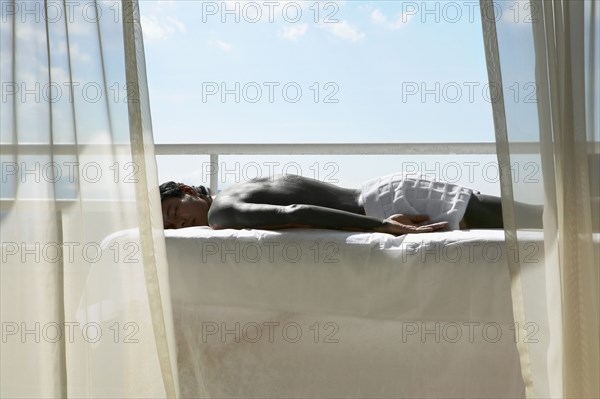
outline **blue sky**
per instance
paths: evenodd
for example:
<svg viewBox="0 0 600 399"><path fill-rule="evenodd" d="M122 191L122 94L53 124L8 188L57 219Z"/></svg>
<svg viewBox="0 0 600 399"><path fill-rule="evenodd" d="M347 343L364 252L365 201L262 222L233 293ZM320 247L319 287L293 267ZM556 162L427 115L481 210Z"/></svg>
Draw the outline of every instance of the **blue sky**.
<svg viewBox="0 0 600 399"><path fill-rule="evenodd" d="M320 23L314 23L316 1L286 2L302 6L302 18L292 23L296 6L287 8L288 18L284 14L285 2L274 2L272 23L268 19L269 8L256 1L265 20L252 24L254 9L239 1L239 22L235 22L235 15L223 14L225 7L234 11L234 2L168 1L142 1L141 6L156 141L268 142L275 141L295 142L312 141L353 142L376 141L492 141L491 108L482 91L487 79L478 9L459 8L462 15L455 24L451 22L455 17L438 5L439 15L425 13L421 10L415 14L402 16L401 11L411 11L404 2L387 1L320 2ZM222 101L220 93L202 99L203 84L234 89L237 82L240 86L241 101L236 103L233 93ZM337 103L314 102L315 83L320 84L321 95L332 94ZM283 94L283 85L291 83L289 99L293 100L295 86L303 90L298 103L287 102ZM422 88L436 91L440 96L438 104L433 93L421 101ZM268 82L274 82L273 104L268 101ZM249 101L256 97L256 85L262 88L262 99L254 104ZM325 17L331 13L339 22L325 22ZM246 100L242 92L243 86L250 83ZM471 86L474 94L472 102L468 97ZM463 98L452 103L460 93ZM409 90L419 90L411 96Z"/></svg>
<svg viewBox="0 0 600 399"><path fill-rule="evenodd" d="M474 142L494 142L491 106L486 89L487 77L478 2L335 1L296 1L252 2L150 1L140 0L155 142ZM360 157L335 158L305 157L305 165L330 161L339 163L339 184L355 185L362 180L398 169L398 162L422 162L415 158L371 157L368 166L360 166ZM207 160L199 157L160 157L160 178L200 178L194 166ZM437 162L458 161L457 157L429 157L422 160ZM484 182L484 191L496 190L497 184ZM494 156L464 159L495 162ZM223 87L231 93L221 97Z"/></svg>

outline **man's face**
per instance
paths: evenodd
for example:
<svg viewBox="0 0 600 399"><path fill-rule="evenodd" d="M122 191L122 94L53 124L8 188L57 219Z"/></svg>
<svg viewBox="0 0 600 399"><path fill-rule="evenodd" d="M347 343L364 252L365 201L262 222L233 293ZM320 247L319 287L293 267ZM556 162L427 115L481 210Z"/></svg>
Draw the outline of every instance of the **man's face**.
<svg viewBox="0 0 600 399"><path fill-rule="evenodd" d="M196 194L184 193L183 197L179 198L170 198L162 201L163 224L165 229L176 229L194 226L208 226L208 212L210 204L206 199Z"/></svg>

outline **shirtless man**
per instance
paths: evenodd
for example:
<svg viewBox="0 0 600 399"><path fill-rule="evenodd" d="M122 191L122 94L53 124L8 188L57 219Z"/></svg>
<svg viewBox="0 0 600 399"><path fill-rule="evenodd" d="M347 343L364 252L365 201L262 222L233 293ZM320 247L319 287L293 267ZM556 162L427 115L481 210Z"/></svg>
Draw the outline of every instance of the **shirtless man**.
<svg viewBox="0 0 600 399"><path fill-rule="evenodd" d="M239 229L248 228L269 230L291 228L312 228L370 232L379 232L397 235L448 230L448 222L428 223L429 216L395 214L383 219L367 216L361 198L362 190L346 188L300 176L288 175L272 178L260 178L232 186L213 197L204 186L194 187L180 183L170 182L162 184L160 188L164 229L174 229L195 226L209 226L213 229ZM502 228L502 216L499 198L474 193L469 200L464 216L461 221L461 228Z"/></svg>

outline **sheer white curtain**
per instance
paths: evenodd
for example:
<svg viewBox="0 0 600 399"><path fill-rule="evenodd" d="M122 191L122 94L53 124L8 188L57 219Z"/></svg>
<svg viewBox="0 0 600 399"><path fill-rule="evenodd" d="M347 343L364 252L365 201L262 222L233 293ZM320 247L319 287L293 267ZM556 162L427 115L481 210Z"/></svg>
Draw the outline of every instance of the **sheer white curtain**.
<svg viewBox="0 0 600 399"><path fill-rule="evenodd" d="M142 38L137 1L1 1L0 69L2 86L0 130L2 172L1 195L1 329L1 397L176 397L178 392L170 298L145 70ZM129 229L129 233L115 238L113 233Z"/></svg>
<svg viewBox="0 0 600 399"><path fill-rule="evenodd" d="M522 370L528 397L599 397L599 308L598 268L600 264L598 200L600 196L600 136L598 108L599 86L598 38L599 8L594 1L580 0L558 1L503 1L481 0L481 8L490 86L498 89L493 103L498 155L501 170L502 196L507 245L517 253L509 259L512 281L513 305ZM543 237L538 248L528 248L520 245L527 234L527 217L519 216L515 201L543 205ZM532 251L545 251L544 265L531 265L525 260ZM515 176L515 163L531 164L529 176ZM526 154L519 150L519 141L533 141L539 144Z"/></svg>

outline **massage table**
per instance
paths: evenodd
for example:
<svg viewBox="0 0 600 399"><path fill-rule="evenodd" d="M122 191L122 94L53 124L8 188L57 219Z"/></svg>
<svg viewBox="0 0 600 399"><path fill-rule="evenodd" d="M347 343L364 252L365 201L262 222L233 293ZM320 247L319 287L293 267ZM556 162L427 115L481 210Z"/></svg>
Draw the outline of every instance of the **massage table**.
<svg viewBox="0 0 600 399"><path fill-rule="evenodd" d="M515 248L506 248L503 230L476 230L413 234L397 237L380 233L354 233L325 230L292 229L276 231L250 230L213 230L201 227L165 231L177 347L177 357L182 397L291 397L516 398L525 396L516 340L526 340L543 358L548 344L548 329L543 320L528 319L527 334L516 337L507 256L516 256ZM542 232L531 231L521 234L522 277L529 308L545 314Z"/></svg>

